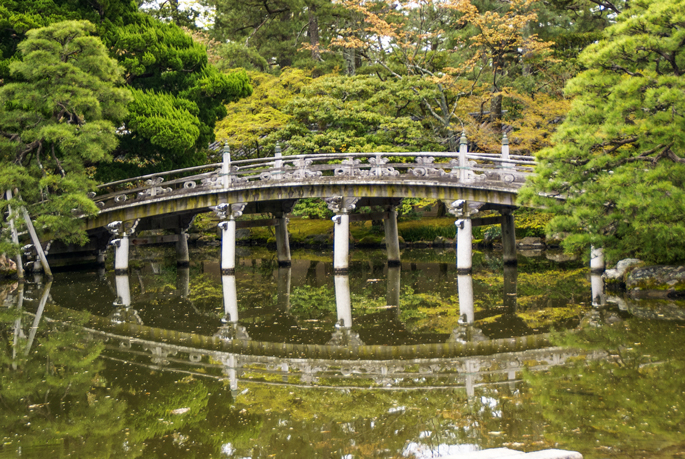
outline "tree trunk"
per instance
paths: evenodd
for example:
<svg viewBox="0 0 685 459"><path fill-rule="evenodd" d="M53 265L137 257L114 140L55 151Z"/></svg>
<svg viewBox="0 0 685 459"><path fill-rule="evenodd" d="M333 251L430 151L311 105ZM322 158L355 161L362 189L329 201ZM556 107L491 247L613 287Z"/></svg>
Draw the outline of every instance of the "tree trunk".
<svg viewBox="0 0 685 459"><path fill-rule="evenodd" d="M312 45L311 56L315 61L322 61L319 49L318 48L320 39L319 36L319 32L318 19L316 15L316 7L313 5L309 5L309 11L308 34L311 47Z"/></svg>
<svg viewBox="0 0 685 459"><path fill-rule="evenodd" d="M354 76L356 72L356 60L355 56L356 54L354 48L347 48L343 50L346 66L346 72L347 76Z"/></svg>
<svg viewBox="0 0 685 459"><path fill-rule="evenodd" d="M502 94L497 94L492 97L490 104L490 120L494 129L501 129L502 109ZM497 88L493 88L493 93L498 92Z"/></svg>

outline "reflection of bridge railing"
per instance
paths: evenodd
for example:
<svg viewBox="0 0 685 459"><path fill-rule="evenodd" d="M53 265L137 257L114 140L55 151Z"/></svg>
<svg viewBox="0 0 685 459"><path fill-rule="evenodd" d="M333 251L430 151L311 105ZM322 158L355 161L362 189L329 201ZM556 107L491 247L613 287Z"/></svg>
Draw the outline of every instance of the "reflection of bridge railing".
<svg viewBox="0 0 685 459"><path fill-rule="evenodd" d="M107 193L92 197L100 208L119 206L131 201L139 202L171 195L182 195L205 190L209 191L234 188L255 187L278 184L339 183L378 181L423 181L471 184L478 182L499 182L499 187L516 190L533 170L535 163L534 158L525 156L471 153L463 152L457 153L414 152L410 153L355 153L298 155L231 161L229 154L225 153L223 162L141 176L99 185L100 189Z"/></svg>
<svg viewBox="0 0 685 459"><path fill-rule="evenodd" d="M580 350L551 347L487 355L446 358L398 358L386 360L360 360L313 358L240 354L208 349L203 349L101 332L92 332L91 338L107 342L105 354L109 357L157 369L187 372L193 374L230 380L232 389L238 389L238 382L253 382L320 387L390 389L466 388L469 395L473 395L473 389L481 384L495 384L515 381L524 368L534 371L541 371L557 365L562 365L570 358L600 359L608 356L603 352L585 352Z"/></svg>

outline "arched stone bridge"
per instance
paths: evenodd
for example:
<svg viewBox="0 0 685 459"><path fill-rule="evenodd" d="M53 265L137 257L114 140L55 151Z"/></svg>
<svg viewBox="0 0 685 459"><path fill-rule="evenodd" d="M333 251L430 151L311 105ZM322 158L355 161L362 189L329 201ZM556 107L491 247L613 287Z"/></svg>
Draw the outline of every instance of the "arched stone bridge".
<svg viewBox="0 0 685 459"><path fill-rule="evenodd" d="M460 218L459 232L470 238L472 225L501 223L504 229L505 262L515 260L512 211L517 205L516 196L527 176L533 173L535 162L531 157L510 155L506 137L501 154L468 153L463 136L459 153L359 153L282 156L278 148L275 157L233 161L226 150L223 154L223 162L139 177L103 184L92 197L100 209L99 214L86 220L86 228L92 240L87 250L102 252L109 242L117 247L115 269L123 271L128 269L128 238L136 231L155 229L174 229L178 231L179 264L188 263L185 231L198 213L213 211L224 221L219 225L223 232L222 269L228 272L234 269L235 229L244 226L275 226L280 264L290 263L286 216L300 198L323 198L335 215L335 268L345 272L347 265L347 245L350 220L385 219L389 263L399 263L399 246L397 241L396 208L402 198L430 198L444 201L449 211ZM235 222L240 215L270 212L276 219L244 222ZM362 206L381 206L386 212L350 216L354 209ZM470 218L479 210L499 210L503 216L477 219ZM457 258L465 260L459 268L470 270L470 250ZM62 248L62 252L73 252L75 248ZM105 261L100 252L99 261Z"/></svg>

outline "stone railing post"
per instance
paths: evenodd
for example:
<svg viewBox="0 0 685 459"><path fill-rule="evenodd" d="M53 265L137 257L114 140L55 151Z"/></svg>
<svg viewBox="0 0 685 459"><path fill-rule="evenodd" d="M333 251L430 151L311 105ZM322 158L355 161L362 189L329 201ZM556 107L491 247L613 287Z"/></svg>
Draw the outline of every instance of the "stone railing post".
<svg viewBox="0 0 685 459"><path fill-rule="evenodd" d="M231 168L231 164L230 147L226 144L222 152L221 180L222 187L227 189L230 185L231 180L230 174Z"/></svg>
<svg viewBox="0 0 685 459"><path fill-rule="evenodd" d="M283 168L282 151L279 143L277 142L275 146L275 152L274 171L271 177L275 180L281 180L283 173Z"/></svg>
<svg viewBox="0 0 685 459"><path fill-rule="evenodd" d="M467 181L468 177L467 169L468 165L467 152L468 154L468 145L466 135L463 131L460 139L459 154L459 179L462 181Z"/></svg>

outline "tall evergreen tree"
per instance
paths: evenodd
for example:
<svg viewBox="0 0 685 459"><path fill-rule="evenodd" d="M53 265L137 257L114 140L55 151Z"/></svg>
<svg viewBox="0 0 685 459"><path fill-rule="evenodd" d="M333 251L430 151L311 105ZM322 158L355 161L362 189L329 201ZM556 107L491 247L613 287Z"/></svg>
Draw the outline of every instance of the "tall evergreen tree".
<svg viewBox="0 0 685 459"><path fill-rule="evenodd" d="M28 30L66 19L86 19L95 24L96 30L112 57L116 58L124 68L126 84L133 89L134 101L131 105L119 147L113 155L119 160L98 170L98 177L105 180L172 168L199 164L206 160L206 146L215 139L213 131L216 120L226 116L225 104L250 94L251 90L246 73L223 74L207 63L206 48L194 41L175 24L162 22L138 10L136 3L113 0L98 0L94 2L77 2L65 0L0 0L0 52L0 79L9 82L13 78L7 71L10 62L22 59L16 48Z"/></svg>
<svg viewBox="0 0 685 459"><path fill-rule="evenodd" d="M118 144L116 129L127 114L126 106L131 97L128 90L116 86L123 84L123 69L110 57L100 39L90 35L96 28L88 21L65 21L29 31L26 38L18 47L24 58L11 64L10 71L14 81L0 88L0 191L18 188L25 203L32 206L32 214L37 217L41 226L49 226L55 236L71 240L84 236L79 230L79 222L73 219L73 212L93 213L98 210L85 193L95 188L90 168L111 159L110 154Z"/></svg>
<svg viewBox="0 0 685 459"><path fill-rule="evenodd" d="M685 51L684 43L685 0L635 0L618 18L618 23L608 28L602 41L587 48L579 58L588 69L572 80L567 87L568 94L575 97L571 111L556 135L556 147L540 152L537 173L524 196L528 202L547 205L558 214L551 224L551 230L571 233L564 243L567 250L579 250L592 245L605 248L611 258L634 256L655 262L673 262L685 260ZM541 195L557 195L562 201L544 199Z"/></svg>

